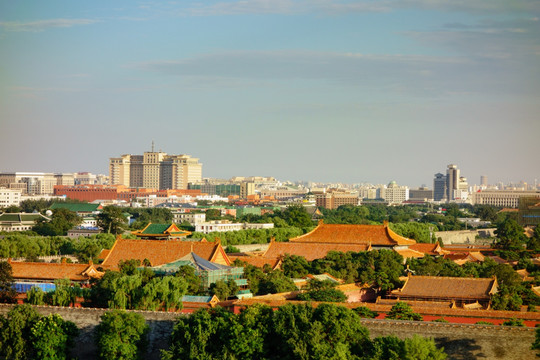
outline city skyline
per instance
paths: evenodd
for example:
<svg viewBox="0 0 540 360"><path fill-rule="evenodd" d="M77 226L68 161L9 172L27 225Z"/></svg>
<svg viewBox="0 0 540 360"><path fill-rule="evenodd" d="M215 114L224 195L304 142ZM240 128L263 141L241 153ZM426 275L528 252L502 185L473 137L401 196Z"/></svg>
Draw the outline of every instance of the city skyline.
<svg viewBox="0 0 540 360"><path fill-rule="evenodd" d="M28 1L24 6L4 1L0 6L0 58L3 72L0 93L0 172L33 171L107 173L108 159L119 154L149 152L152 139L162 151L201 158L203 177L229 178L235 175L273 176L281 180L354 183L388 183L392 180L407 186L432 185L434 174L445 171L447 164L457 164L470 185L479 183L482 174L492 183L524 180L530 184L540 177L537 156L540 146L535 135L540 133L540 67L540 2L527 0L511 1L332 1L254 0L250 1L114 2Z"/></svg>

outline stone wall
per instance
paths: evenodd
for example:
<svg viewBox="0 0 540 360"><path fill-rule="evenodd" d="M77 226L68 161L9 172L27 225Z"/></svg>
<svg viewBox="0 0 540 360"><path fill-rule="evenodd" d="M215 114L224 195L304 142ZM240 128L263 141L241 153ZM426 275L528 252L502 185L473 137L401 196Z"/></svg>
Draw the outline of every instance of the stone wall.
<svg viewBox="0 0 540 360"><path fill-rule="evenodd" d="M488 325L456 324L432 322L420 322L377 320L363 320L364 325L369 329L371 337L394 335L400 338L412 337L413 334L434 338L437 345L444 347L449 359L464 360L489 359L522 360L537 359L535 352L529 349L535 339L535 328L530 328Z"/></svg>
<svg viewBox="0 0 540 360"><path fill-rule="evenodd" d="M435 232L435 236L437 239L441 238L444 245L457 244L469 244L486 245L491 244L493 240L492 238L495 237L494 228L488 229L467 230L455 231L449 231Z"/></svg>
<svg viewBox="0 0 540 360"><path fill-rule="evenodd" d="M438 346L443 346L450 359L460 360L485 359L532 360L536 358L535 352L529 349L535 338L535 328L530 328L442 323L363 319L362 323L368 328L372 337L394 335L400 338L410 337L414 334L433 338ZM96 359L96 348L93 342L93 332L102 314L107 310L101 309L66 308L43 306L35 306L36 310L43 315L57 313L65 319L74 322L81 331L77 340L73 355L82 360ZM169 334L171 333L174 321L179 316L177 313L134 311L144 316L150 327L150 333L148 353L144 358L157 360L160 356L160 349L166 349ZM12 305L0 304L0 315L4 315L11 309Z"/></svg>

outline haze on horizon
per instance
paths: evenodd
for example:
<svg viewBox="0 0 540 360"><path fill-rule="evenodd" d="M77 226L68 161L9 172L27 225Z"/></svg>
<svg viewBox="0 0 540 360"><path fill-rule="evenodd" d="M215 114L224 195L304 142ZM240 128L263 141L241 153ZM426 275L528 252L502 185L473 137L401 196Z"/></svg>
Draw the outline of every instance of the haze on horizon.
<svg viewBox="0 0 540 360"><path fill-rule="evenodd" d="M0 171L107 172L108 159L125 153L140 154L151 149L151 142L169 154L189 154L202 160L204 177L273 176L279 179L351 183L366 182L432 186L433 174L445 171L447 164L457 164L470 183L479 183L479 175L488 175L489 183L540 179L540 141L540 3L536 0L406 0L355 0L129 1L36 1L0 2Z"/></svg>

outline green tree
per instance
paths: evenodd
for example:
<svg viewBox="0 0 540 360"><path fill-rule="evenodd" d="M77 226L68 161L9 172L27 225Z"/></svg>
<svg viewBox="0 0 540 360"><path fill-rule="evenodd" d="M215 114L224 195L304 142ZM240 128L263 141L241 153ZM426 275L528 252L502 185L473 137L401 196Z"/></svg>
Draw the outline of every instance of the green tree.
<svg viewBox="0 0 540 360"><path fill-rule="evenodd" d="M45 293L40 287L34 286L33 286L26 292L27 298L26 297L26 302L32 305L44 305L45 303L44 296L45 298Z"/></svg>
<svg viewBox="0 0 540 360"><path fill-rule="evenodd" d="M354 308L353 310L359 317L364 318L376 318L378 315L378 313L374 311L373 311L368 308L364 306L359 306L361 307Z"/></svg>
<svg viewBox="0 0 540 360"><path fill-rule="evenodd" d="M54 210L50 221L46 220L42 218L38 219L35 226L31 229L40 235L47 236L65 236L70 229L82 222L82 219L74 212L64 208L59 208Z"/></svg>
<svg viewBox="0 0 540 360"><path fill-rule="evenodd" d="M121 234L124 230L126 226L126 218L123 212L122 208L110 205L103 208L102 212L97 215L97 222L98 226L108 233L117 234Z"/></svg>
<svg viewBox="0 0 540 360"><path fill-rule="evenodd" d="M328 280L324 281L320 281L316 279L314 279L309 282L308 291L300 294L297 297L298 300L309 301L332 302L344 302L348 297L341 291L335 288L335 284Z"/></svg>
<svg viewBox="0 0 540 360"><path fill-rule="evenodd" d="M6 317L0 317L0 355L8 359L18 360L31 359L35 358L34 353L34 349L31 342L31 330L34 325L40 318L39 314L29 305L18 305L9 311Z"/></svg>
<svg viewBox="0 0 540 360"><path fill-rule="evenodd" d="M100 324L96 327L96 335L95 340L98 350L98 355L100 359L114 360L115 359L129 360L134 359L142 359L146 351L147 339L147 335L149 328L141 314L133 313L128 313L124 311L117 310L113 310L102 315Z"/></svg>
<svg viewBox="0 0 540 360"><path fill-rule="evenodd" d="M175 276L183 278L187 285L187 294L192 295L198 295L201 291L202 282L200 277L196 275L194 267L187 265L183 265L185 266L181 266Z"/></svg>
<svg viewBox="0 0 540 360"><path fill-rule="evenodd" d="M507 320L502 323L503 326L511 326L524 327L525 325L522 319L513 318L508 320Z"/></svg>
<svg viewBox="0 0 540 360"><path fill-rule="evenodd" d="M290 226L302 228L312 228L314 225L312 220L306 209L301 205L292 205L287 207L284 211L276 214L279 218L280 217L285 220Z"/></svg>
<svg viewBox="0 0 540 360"><path fill-rule="evenodd" d="M497 228L495 231L497 238L496 246L504 250L510 251L523 250L523 246L525 242L525 237L523 228L513 219L508 218L503 221L497 224Z"/></svg>
<svg viewBox="0 0 540 360"><path fill-rule="evenodd" d="M414 334L412 338L408 338L404 340L405 349L405 353L404 360L443 360L447 358L444 348L437 348L433 339L429 338L425 338L421 336Z"/></svg>
<svg viewBox="0 0 540 360"><path fill-rule="evenodd" d="M0 261L0 303L11 303L15 302L16 292L13 288L14 279L12 273L12 267L9 263L5 261Z"/></svg>
<svg viewBox="0 0 540 360"><path fill-rule="evenodd" d="M209 291L211 295L216 295L218 299L223 301L228 299L229 297L233 296L237 293L239 288L234 280L230 279L229 281L219 280L209 286Z"/></svg>
<svg viewBox="0 0 540 360"><path fill-rule="evenodd" d="M408 304L404 302L398 302L394 305L393 305L390 311L385 318L389 319L398 320L421 321L422 317L420 314L413 312L412 308Z"/></svg>
<svg viewBox="0 0 540 360"><path fill-rule="evenodd" d="M536 329L535 336L535 340L533 344L531 345L531 349L534 350L540 351L540 327ZM540 352L537 352L537 356L540 357Z"/></svg>
<svg viewBox="0 0 540 360"><path fill-rule="evenodd" d="M37 358L48 360L60 360L67 359L71 348L78 333L78 329L74 323L69 321L64 321L60 315L56 314L51 314L38 320L32 327L30 331L31 335L30 339Z"/></svg>
<svg viewBox="0 0 540 360"><path fill-rule="evenodd" d="M68 306L76 302L76 298L82 294L81 289L79 284L72 285L70 280L66 278L67 279L58 279L54 281L55 289L50 295L49 301L50 305L57 306Z"/></svg>
<svg viewBox="0 0 540 360"><path fill-rule="evenodd" d="M310 265L306 259L302 256L292 255L286 254L282 261L282 269L285 275L286 276L292 278L300 278L305 276L310 273Z"/></svg>

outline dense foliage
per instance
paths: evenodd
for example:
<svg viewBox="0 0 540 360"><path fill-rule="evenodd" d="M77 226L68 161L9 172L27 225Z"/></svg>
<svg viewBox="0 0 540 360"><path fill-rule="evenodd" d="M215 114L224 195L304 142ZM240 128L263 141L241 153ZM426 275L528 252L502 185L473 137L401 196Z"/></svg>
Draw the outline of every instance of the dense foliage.
<svg viewBox="0 0 540 360"><path fill-rule="evenodd" d="M130 207L123 210L132 215L135 221L131 225L131 229L142 229L150 223L164 224L168 224L172 222L173 218L172 212L166 208L136 208Z"/></svg>
<svg viewBox="0 0 540 360"><path fill-rule="evenodd" d="M112 271L107 271L101 279L95 281L92 286L87 300L91 306L118 309L161 310L176 309L180 310L182 307L181 299L186 293L188 285L182 276L156 276L151 270L147 269L139 270L130 266L125 266L120 272Z"/></svg>
<svg viewBox="0 0 540 360"><path fill-rule="evenodd" d="M32 229L36 234L44 236L65 236L69 230L82 222L82 218L80 217L74 212L64 208L57 208L59 209L54 209L50 221L43 218L38 219Z"/></svg>
<svg viewBox="0 0 540 360"><path fill-rule="evenodd" d="M90 259L97 263L97 258L102 249L110 249L116 240L113 234L99 234L88 237L81 237L74 239L58 236L32 236L15 233L4 236L0 241L0 257L7 258L16 258L20 257L25 258L31 261L36 261L38 256L63 255L74 255L78 257L80 261L87 263Z"/></svg>
<svg viewBox="0 0 540 360"><path fill-rule="evenodd" d="M18 305L8 312L6 316L0 318L0 356L10 359L16 360L37 359L67 359L69 355L69 351L78 332L76 326L71 322L63 320L59 315L55 314L44 317L40 316L30 305Z"/></svg>
<svg viewBox="0 0 540 360"><path fill-rule="evenodd" d="M237 316L220 308L209 310L200 310L188 317L178 317L171 338L171 347L163 353L163 360L176 359L320 359L355 359L359 360L384 359L444 359L445 355L442 349L437 349L432 340L417 338L406 340L378 338L371 342L367 329L361 325L359 316L353 311L344 307L322 304L315 308L309 305L285 305L274 311L265 306L250 306ZM400 357L387 357L388 353L396 353Z"/></svg>
<svg viewBox="0 0 540 360"><path fill-rule="evenodd" d="M12 268L10 264L5 261L0 261L0 303L12 303L15 301L16 293L12 286L13 286L13 277Z"/></svg>
<svg viewBox="0 0 540 360"><path fill-rule="evenodd" d="M205 238L209 241L215 241L219 238L223 246L231 245L254 244L267 244L273 237L277 241L285 241L291 238L304 234L304 229L293 227L288 227L284 228L260 229L253 229L225 232L212 232L207 234L195 232L190 236L198 239Z"/></svg>
<svg viewBox="0 0 540 360"><path fill-rule="evenodd" d="M141 314L131 313L119 310L114 310L105 313L101 317L101 321L96 330L95 340L98 350L98 356L100 359L113 360L121 360L142 359L146 349L149 328Z"/></svg>

